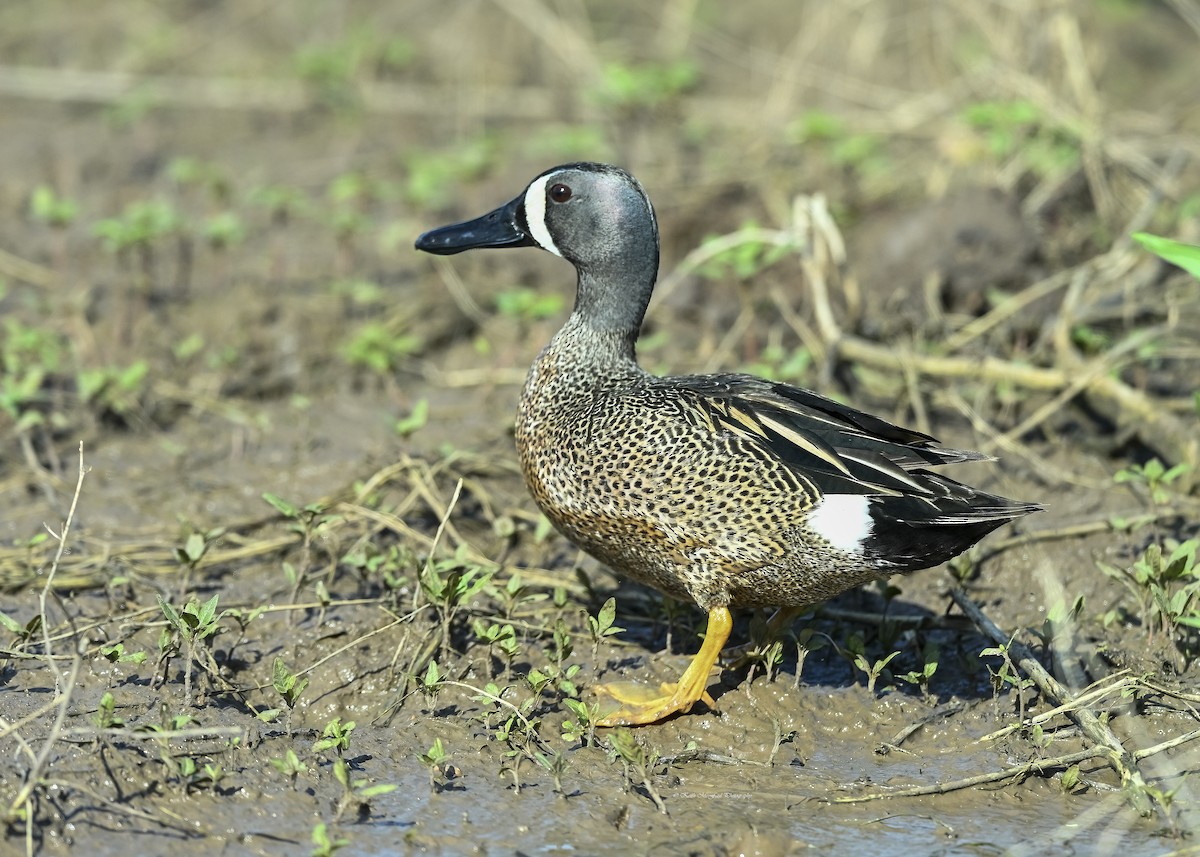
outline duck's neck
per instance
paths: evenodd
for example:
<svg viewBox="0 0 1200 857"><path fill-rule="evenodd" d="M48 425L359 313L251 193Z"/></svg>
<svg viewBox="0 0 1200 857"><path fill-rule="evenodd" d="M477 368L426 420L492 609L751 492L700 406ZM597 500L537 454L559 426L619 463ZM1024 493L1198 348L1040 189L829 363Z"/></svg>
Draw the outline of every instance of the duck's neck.
<svg viewBox="0 0 1200 857"><path fill-rule="evenodd" d="M632 359L636 342L650 300L658 269L658 246L653 234L640 239L634 231L622 236L622 242L637 245L618 248L602 257L604 261L578 265L578 279L575 306L567 325L578 328L581 334L594 333L597 344L608 343L614 355Z"/></svg>

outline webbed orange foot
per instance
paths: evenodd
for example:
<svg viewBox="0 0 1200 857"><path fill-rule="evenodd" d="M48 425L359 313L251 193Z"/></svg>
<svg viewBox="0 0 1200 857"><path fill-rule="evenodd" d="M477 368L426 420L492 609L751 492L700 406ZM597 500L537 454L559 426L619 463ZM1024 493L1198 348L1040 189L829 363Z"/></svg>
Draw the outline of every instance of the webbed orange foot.
<svg viewBox="0 0 1200 857"><path fill-rule="evenodd" d="M703 645L677 683L662 683L657 690L637 683L624 681L601 684L594 689L602 697L600 713L595 725L605 727L642 725L658 722L675 713L687 713L697 701L703 701L715 710L715 703L705 689L711 672L732 629L732 618L727 607L716 607L709 611L707 628ZM609 700L615 701L616 706L606 705Z"/></svg>

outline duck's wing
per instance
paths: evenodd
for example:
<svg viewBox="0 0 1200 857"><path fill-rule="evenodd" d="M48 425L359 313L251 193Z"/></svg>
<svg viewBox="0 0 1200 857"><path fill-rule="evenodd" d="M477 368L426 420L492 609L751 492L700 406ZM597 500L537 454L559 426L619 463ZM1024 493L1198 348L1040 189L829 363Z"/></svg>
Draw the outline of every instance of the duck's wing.
<svg viewBox="0 0 1200 857"><path fill-rule="evenodd" d="M807 390L746 375L722 374L670 378L671 385L694 393L694 401L716 429L758 441L774 455L809 478L824 494L907 495L934 497L944 491L924 477L921 468L990 458L980 453L943 447L931 436L896 425Z"/></svg>

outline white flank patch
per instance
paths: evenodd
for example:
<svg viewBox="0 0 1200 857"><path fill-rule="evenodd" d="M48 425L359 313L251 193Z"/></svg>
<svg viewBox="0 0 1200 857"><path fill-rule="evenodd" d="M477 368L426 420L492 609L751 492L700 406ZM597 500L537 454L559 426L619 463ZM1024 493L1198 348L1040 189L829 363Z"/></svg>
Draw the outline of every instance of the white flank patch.
<svg viewBox="0 0 1200 857"><path fill-rule="evenodd" d="M546 198L546 184L555 174L549 174L536 179L527 189L524 201L525 217L532 237L542 248L562 257L561 253L556 246L545 223Z"/></svg>
<svg viewBox="0 0 1200 857"><path fill-rule="evenodd" d="M869 501L866 496L850 494L831 494L824 496L807 519L808 527L839 549L853 553L861 553L864 543L871 533L872 523L869 508Z"/></svg>

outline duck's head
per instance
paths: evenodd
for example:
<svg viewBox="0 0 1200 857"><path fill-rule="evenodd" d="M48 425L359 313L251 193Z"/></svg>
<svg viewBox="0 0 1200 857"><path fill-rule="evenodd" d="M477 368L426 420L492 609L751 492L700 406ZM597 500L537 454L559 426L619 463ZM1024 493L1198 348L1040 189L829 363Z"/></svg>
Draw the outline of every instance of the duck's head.
<svg viewBox="0 0 1200 857"><path fill-rule="evenodd" d="M609 268L620 259L637 261L639 267L651 262L657 269L658 253L658 231L653 209L644 189L634 177L618 167L596 163L577 163L553 167L535 178L521 195L482 217L425 232L416 239L415 248L442 256L477 248L538 246L571 262L581 271Z"/></svg>

